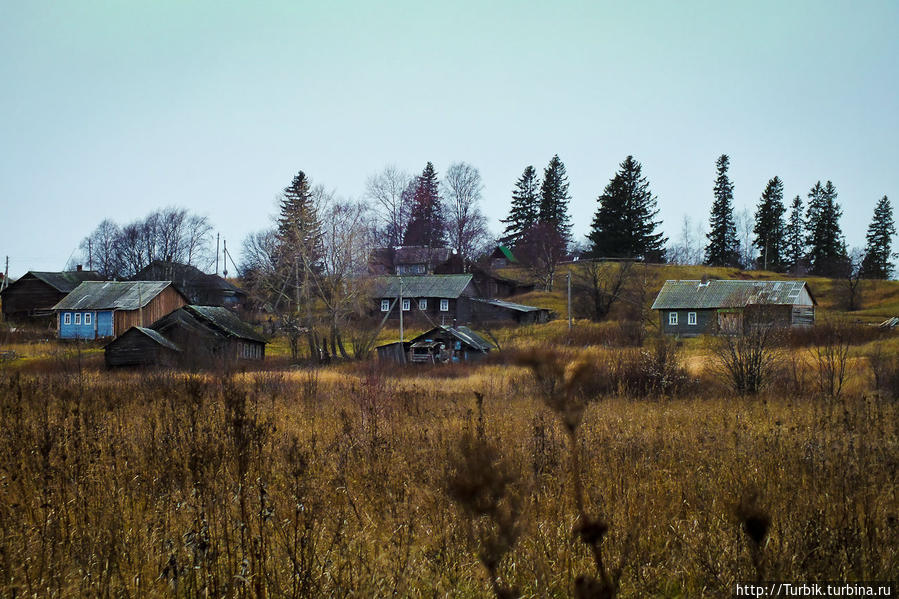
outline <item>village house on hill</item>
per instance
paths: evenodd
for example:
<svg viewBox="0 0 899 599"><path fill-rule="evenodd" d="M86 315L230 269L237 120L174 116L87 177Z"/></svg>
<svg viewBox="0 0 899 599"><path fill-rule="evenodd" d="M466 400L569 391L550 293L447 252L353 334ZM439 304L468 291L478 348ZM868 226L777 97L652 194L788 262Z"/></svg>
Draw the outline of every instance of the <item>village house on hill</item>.
<svg viewBox="0 0 899 599"><path fill-rule="evenodd" d="M30 271L4 289L0 295L2 299L2 311L4 320L19 321L34 319L49 318L53 316L53 307L80 284L85 281L98 281L102 278L96 271L84 270L79 265L75 271L50 272Z"/></svg>
<svg viewBox="0 0 899 599"><path fill-rule="evenodd" d="M689 280L667 280L651 307L659 313L661 332L671 335L691 336L702 334L735 333L748 331L753 326L809 326L814 324L816 301L805 281Z"/></svg>
<svg viewBox="0 0 899 599"><path fill-rule="evenodd" d="M58 333L60 339L94 339L118 336L133 326L143 326L151 323L187 304L187 298L169 281L87 281L80 284L53 307L57 317Z"/></svg>
<svg viewBox="0 0 899 599"><path fill-rule="evenodd" d="M404 318L414 319L441 324L450 324L454 321L467 322L471 316L470 303L465 300L476 295L471 273L451 275L408 276L389 276L375 277L372 282L372 293L380 313L391 319L399 319L400 309Z"/></svg>
<svg viewBox="0 0 899 599"><path fill-rule="evenodd" d="M465 268L460 256L451 248L437 247L433 248L422 246L401 246L394 248L378 248L372 251L369 260L369 269L372 274L379 275L398 275L402 276L436 274L462 274Z"/></svg>
<svg viewBox="0 0 899 599"><path fill-rule="evenodd" d="M245 306L248 297L247 293L218 275L205 273L193 266L169 261L155 260L131 278L132 281L171 281L175 286L188 300L191 304L209 306L221 306L236 310Z"/></svg>

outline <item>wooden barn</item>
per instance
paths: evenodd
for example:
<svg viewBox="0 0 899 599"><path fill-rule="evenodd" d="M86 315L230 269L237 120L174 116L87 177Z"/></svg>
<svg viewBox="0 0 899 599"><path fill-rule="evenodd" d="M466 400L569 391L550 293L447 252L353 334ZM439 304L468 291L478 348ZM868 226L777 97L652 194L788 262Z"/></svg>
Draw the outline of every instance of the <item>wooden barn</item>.
<svg viewBox="0 0 899 599"><path fill-rule="evenodd" d="M80 284L52 308L57 316L58 334L60 339L95 339L119 336L133 326L146 326L188 303L185 297L168 281L111 282L107 281L87 281Z"/></svg>
<svg viewBox="0 0 899 599"><path fill-rule="evenodd" d="M19 321L53 317L53 307L84 281L100 281L98 272L83 270L79 267L76 271L50 272L30 271L4 289L0 295L2 302L2 312L4 320Z"/></svg>
<svg viewBox="0 0 899 599"><path fill-rule="evenodd" d="M227 308L216 306L185 305L153 323L149 328L133 327L105 347L106 362L107 366L174 366L186 368L207 368L225 365L232 365L241 361L260 361L264 359L266 340L249 325L243 322Z"/></svg>
<svg viewBox="0 0 899 599"><path fill-rule="evenodd" d="M748 331L754 326L774 326L785 327L814 325L815 319L815 307L817 303L806 282L799 280L777 281L729 280L670 280L665 282L652 306L659 314L661 332L672 335L691 336L702 334L730 334Z"/></svg>
<svg viewBox="0 0 899 599"><path fill-rule="evenodd" d="M132 281L171 281L178 290L186 297L190 304L209 306L222 306L234 310L239 309L245 305L248 297L247 293L218 275L205 273L194 266L167 261L155 260L131 278Z"/></svg>

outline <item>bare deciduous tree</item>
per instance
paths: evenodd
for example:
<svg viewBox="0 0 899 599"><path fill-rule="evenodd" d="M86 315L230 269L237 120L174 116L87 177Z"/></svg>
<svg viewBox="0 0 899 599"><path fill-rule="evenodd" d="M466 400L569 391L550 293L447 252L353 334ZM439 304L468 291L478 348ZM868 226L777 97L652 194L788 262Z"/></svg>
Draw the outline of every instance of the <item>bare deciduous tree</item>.
<svg viewBox="0 0 899 599"><path fill-rule="evenodd" d="M104 219L91 234L82 241L80 247L83 257L87 257L88 267L97 271L104 279L113 279L119 277L122 267L121 258L117 251L117 243L123 231L116 223L109 219Z"/></svg>
<svg viewBox="0 0 899 599"><path fill-rule="evenodd" d="M442 182L444 199L447 206L449 243L457 252L465 263L473 257L476 251L486 246L490 239L486 224L486 220L479 207L483 186L480 174L477 168L467 163L459 162L449 166Z"/></svg>
<svg viewBox="0 0 899 599"><path fill-rule="evenodd" d="M670 246L666 252L666 256L669 262L675 264L692 265L701 264L703 260L703 254L704 250L702 241L705 237L705 231L701 220L694 225L688 215L685 214L682 221L680 235L678 242Z"/></svg>
<svg viewBox="0 0 899 599"><path fill-rule="evenodd" d="M381 224L379 231L379 243L386 247L394 247L400 245L409 222L411 211L411 203L412 195L410 191L411 176L393 165L388 165L380 173L370 176L366 183L366 197L373 202L375 212Z"/></svg>

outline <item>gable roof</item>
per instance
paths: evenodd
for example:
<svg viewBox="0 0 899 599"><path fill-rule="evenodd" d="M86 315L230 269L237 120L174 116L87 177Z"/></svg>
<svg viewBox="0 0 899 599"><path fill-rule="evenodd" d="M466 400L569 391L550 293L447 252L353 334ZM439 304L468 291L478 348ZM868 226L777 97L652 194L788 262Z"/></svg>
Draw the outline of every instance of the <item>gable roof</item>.
<svg viewBox="0 0 899 599"><path fill-rule="evenodd" d="M492 256L496 258L503 257L510 263L519 263L518 259L514 255L509 247L505 245L498 245L494 251Z"/></svg>
<svg viewBox="0 0 899 599"><path fill-rule="evenodd" d="M248 324L241 320L232 312L226 308L217 306L186 305L179 309L189 314L196 319L214 328L226 336L266 343L267 341Z"/></svg>
<svg viewBox="0 0 899 599"><path fill-rule="evenodd" d="M805 289L814 304L817 303L804 281L795 280L785 281L710 280L706 282L695 280L667 280L663 286L653 304L651 309L690 309L735 308L744 307L750 304L777 305L793 305Z"/></svg>
<svg viewBox="0 0 899 599"><path fill-rule="evenodd" d="M246 292L216 274L208 274L191 265L159 260L154 260L131 278L132 281L145 280L171 280L182 292L195 290L200 291L218 290L238 294L246 294ZM182 286L191 289L181 289Z"/></svg>
<svg viewBox="0 0 899 599"><path fill-rule="evenodd" d="M135 326L128 330L133 330L142 334L161 346L165 348L180 352L182 350L155 330L145 327ZM123 336L129 332L127 331L114 340L109 345L114 344L122 338Z"/></svg>
<svg viewBox="0 0 899 599"><path fill-rule="evenodd" d="M454 251L449 248L431 248L423 246L401 246L395 249L394 264L417 264L421 263L430 264L437 264L445 262L453 255Z"/></svg>
<svg viewBox="0 0 899 599"><path fill-rule="evenodd" d="M53 288L62 293L69 293L81 283L85 281L98 281L102 279L97 271L64 271L58 272L30 271L14 282L9 283L6 289L10 288L17 283L32 278L42 281Z"/></svg>
<svg viewBox="0 0 899 599"><path fill-rule="evenodd" d="M409 343L415 343L425 340L438 331L445 332L458 339L469 346L484 352L490 351L493 347L493 345L476 332L465 326L449 327L451 326L438 326L412 339Z"/></svg>
<svg viewBox="0 0 899 599"><path fill-rule="evenodd" d="M430 275L408 276L384 276L374 278L372 290L375 297L398 297L401 290L403 297L416 298L459 298L472 280L472 274L462 274L460 275Z"/></svg>
<svg viewBox="0 0 899 599"><path fill-rule="evenodd" d="M139 281L135 282L113 281L85 281L79 285L52 308L54 310L136 310L147 305L166 288L173 284L169 281Z"/></svg>
<svg viewBox="0 0 899 599"><path fill-rule="evenodd" d="M496 307L513 311L525 313L531 312L548 311L548 309L509 302L497 299L488 299L472 298L471 301L490 305Z"/></svg>

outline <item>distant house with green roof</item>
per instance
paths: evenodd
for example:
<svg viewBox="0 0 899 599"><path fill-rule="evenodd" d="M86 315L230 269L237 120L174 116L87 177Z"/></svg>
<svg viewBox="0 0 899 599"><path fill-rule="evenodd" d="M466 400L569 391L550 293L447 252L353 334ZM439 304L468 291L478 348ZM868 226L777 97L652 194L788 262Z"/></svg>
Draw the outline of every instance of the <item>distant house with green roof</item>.
<svg viewBox="0 0 899 599"><path fill-rule="evenodd" d="M491 268L500 268L517 265L519 264L519 261L514 255L510 247L503 245L498 245L490 255L489 258Z"/></svg>
<svg viewBox="0 0 899 599"><path fill-rule="evenodd" d="M701 334L737 333L749 330L754 326L809 326L814 324L816 301L805 281L797 280L778 281L734 280L667 280L651 307L659 313L660 329L664 334L686 336L693 336Z"/></svg>

